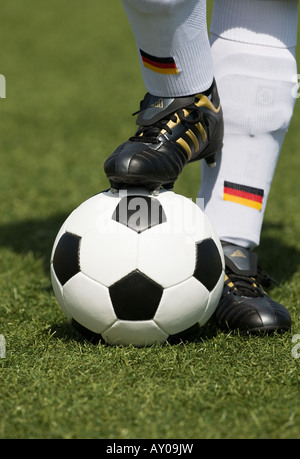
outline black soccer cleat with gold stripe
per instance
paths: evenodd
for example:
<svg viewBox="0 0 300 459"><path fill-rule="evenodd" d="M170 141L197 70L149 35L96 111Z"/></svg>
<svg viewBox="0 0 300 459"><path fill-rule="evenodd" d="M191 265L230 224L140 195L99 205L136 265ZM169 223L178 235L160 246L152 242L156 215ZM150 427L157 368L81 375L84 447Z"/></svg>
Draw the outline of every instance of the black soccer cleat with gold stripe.
<svg viewBox="0 0 300 459"><path fill-rule="evenodd" d="M241 333L247 333L256 334L261 332L270 333L275 331L282 332L289 331L291 327L291 318L289 313L284 306L270 298L264 290L264 287L269 287L272 281L268 275L257 265L257 254L246 249L232 244L222 243L225 259L225 283L222 296L214 315L217 326L223 330L237 330Z"/></svg>
<svg viewBox="0 0 300 459"><path fill-rule="evenodd" d="M161 186L171 188L186 164L204 158L209 166L214 166L217 153L222 149L223 133L223 114L216 85L214 81L212 87L204 93L186 97L170 98L157 97L147 93L141 104L136 123L139 127L135 135L116 149L112 155L107 158L104 169L112 188L116 189L125 188L129 186L144 186L151 190L157 189Z"/></svg>

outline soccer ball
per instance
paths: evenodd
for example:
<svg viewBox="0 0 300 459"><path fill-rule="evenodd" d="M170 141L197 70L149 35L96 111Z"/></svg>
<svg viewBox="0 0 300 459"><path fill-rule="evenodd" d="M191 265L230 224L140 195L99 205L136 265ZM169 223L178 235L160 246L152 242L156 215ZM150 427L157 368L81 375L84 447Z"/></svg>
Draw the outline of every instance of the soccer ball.
<svg viewBox="0 0 300 459"><path fill-rule="evenodd" d="M163 190L155 197L140 187L115 193L104 191L90 198L73 211L63 224L55 240L51 257L51 278L54 292L62 310L70 321L81 329L111 345L122 345L149 346L155 343L164 343L169 337L179 336L204 325L212 315L220 298L224 281L224 259L221 245L207 217L193 201L171 191Z"/></svg>

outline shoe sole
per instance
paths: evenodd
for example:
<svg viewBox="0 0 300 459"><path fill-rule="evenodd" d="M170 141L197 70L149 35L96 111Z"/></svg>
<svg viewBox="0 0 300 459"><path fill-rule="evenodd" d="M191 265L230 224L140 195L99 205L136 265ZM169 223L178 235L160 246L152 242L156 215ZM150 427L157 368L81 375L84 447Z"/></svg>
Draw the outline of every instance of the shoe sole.
<svg viewBox="0 0 300 459"><path fill-rule="evenodd" d="M175 176L170 180L166 183L164 180L150 179L144 175L140 175L127 173L121 174L119 173L115 175L109 175L108 178L110 182L112 188L117 190L120 189L125 189L126 187L141 186L147 188L150 192L158 189L163 186L168 189L172 189L176 180L177 180L179 175ZM208 166L212 168L216 166L216 158L217 154L215 152L207 156L203 156L198 159L205 159Z"/></svg>
<svg viewBox="0 0 300 459"><path fill-rule="evenodd" d="M258 335L266 335L271 334L276 332L279 333L284 333L289 331L292 329L289 327L258 327L256 328L244 330L238 329L228 329L226 330L222 329L225 331L231 331L237 332L242 335L251 335L249 334Z"/></svg>
<svg viewBox="0 0 300 459"><path fill-rule="evenodd" d="M147 179L145 176L140 176L132 174L125 174L121 177L119 173L117 177L110 176L109 179L112 188L117 190L120 189L124 189L130 187L143 186L151 192L157 189L159 189L162 185L169 189L173 188L174 183L178 177L176 177L171 182L165 183L161 180L156 181Z"/></svg>

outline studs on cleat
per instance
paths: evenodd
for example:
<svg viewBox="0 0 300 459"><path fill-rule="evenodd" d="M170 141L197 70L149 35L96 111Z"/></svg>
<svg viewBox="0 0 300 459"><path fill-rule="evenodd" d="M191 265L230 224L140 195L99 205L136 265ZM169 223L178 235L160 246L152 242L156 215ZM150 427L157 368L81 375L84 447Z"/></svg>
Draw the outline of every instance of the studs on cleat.
<svg viewBox="0 0 300 459"><path fill-rule="evenodd" d="M216 164L218 163L214 162L212 163L207 163L208 167L212 168L216 167Z"/></svg>
<svg viewBox="0 0 300 459"><path fill-rule="evenodd" d="M173 191L174 185L174 183L170 184L168 184L160 186L155 187L147 186L140 187L142 190L143 188L148 191L150 195L154 196L158 196L159 195L161 190ZM110 187L109 191L113 194L118 194L123 191L125 193L127 189L131 189L136 187L131 186L127 188L123 187L125 186L121 186L118 188L114 187ZM138 186L137 184L137 188L139 188Z"/></svg>
<svg viewBox="0 0 300 459"><path fill-rule="evenodd" d="M212 168L216 166L217 162L216 164L216 154L213 154L213 155L206 157L205 160L208 166L208 167Z"/></svg>
<svg viewBox="0 0 300 459"><path fill-rule="evenodd" d="M149 193L154 196L158 196L160 191L161 186L160 188L160 186L154 189L154 190Z"/></svg>
<svg viewBox="0 0 300 459"><path fill-rule="evenodd" d="M166 183L162 185L163 188L170 191L173 191L175 182L170 182L172 183Z"/></svg>
<svg viewBox="0 0 300 459"><path fill-rule="evenodd" d="M147 187L145 186L146 187L141 187L139 188L144 188L148 191L150 195L157 196L159 195L160 189L163 187L159 186L155 188L151 187ZM113 194L118 194L123 191L124 192L126 192L126 188L123 186L118 187L120 188L112 187L110 188L110 192ZM131 189L136 187L131 186L127 189ZM137 187L138 189L138 184Z"/></svg>

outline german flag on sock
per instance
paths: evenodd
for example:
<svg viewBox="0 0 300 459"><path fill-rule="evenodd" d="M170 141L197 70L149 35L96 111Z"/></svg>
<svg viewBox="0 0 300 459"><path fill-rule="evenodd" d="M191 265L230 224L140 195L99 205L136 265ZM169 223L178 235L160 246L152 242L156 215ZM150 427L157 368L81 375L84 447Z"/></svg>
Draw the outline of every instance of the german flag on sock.
<svg viewBox="0 0 300 459"><path fill-rule="evenodd" d="M255 208L253 209L261 210L262 206L263 198L264 194L264 190L252 187L230 182L224 180L224 191L223 198L225 201L229 201L250 207Z"/></svg>
<svg viewBox="0 0 300 459"><path fill-rule="evenodd" d="M177 66L173 57L166 57L164 58L160 57L156 57L148 54L140 49L140 52L143 63L145 67L156 72L164 74L177 74L178 70Z"/></svg>

